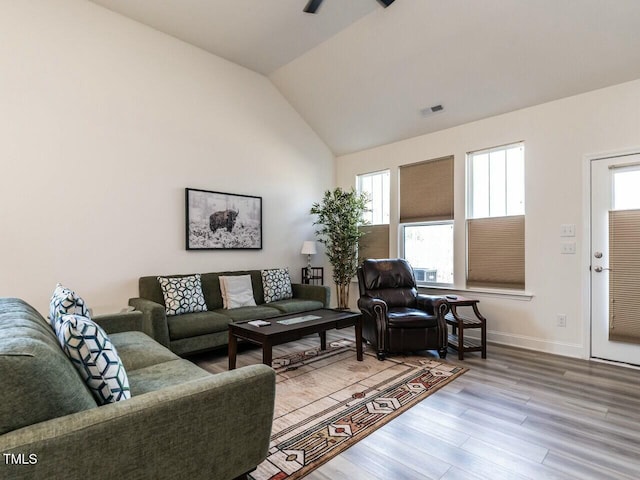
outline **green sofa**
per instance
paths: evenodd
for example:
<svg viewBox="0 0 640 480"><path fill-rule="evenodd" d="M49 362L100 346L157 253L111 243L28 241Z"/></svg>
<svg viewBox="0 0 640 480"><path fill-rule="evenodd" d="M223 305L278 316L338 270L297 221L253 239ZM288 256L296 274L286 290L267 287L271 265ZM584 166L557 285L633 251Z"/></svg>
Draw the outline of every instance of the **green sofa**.
<svg viewBox="0 0 640 480"><path fill-rule="evenodd" d="M179 355L186 355L226 345L228 341L228 326L231 322L270 318L285 314L302 312L328 307L330 300L330 289L326 286L292 284L293 298L265 304L261 270L222 272L201 274L202 288L208 310L204 312L190 313L167 317L162 289L156 276L147 276L139 278L139 297L130 299L129 305L142 312L144 331L160 343ZM220 286L219 276L250 275L256 306L224 309ZM183 277L187 275L163 275L171 277Z"/></svg>
<svg viewBox="0 0 640 480"><path fill-rule="evenodd" d="M0 479L104 479L121 478L152 479L227 480L235 478L253 469L266 457L271 430L275 393L275 373L265 365L256 365L214 375L179 357L140 331L129 331L142 328L142 313L136 312L93 318L106 330L117 349L128 375L133 398L99 407L74 366L62 350L52 329L37 311L20 299L2 297L0 304L0 428Z"/></svg>

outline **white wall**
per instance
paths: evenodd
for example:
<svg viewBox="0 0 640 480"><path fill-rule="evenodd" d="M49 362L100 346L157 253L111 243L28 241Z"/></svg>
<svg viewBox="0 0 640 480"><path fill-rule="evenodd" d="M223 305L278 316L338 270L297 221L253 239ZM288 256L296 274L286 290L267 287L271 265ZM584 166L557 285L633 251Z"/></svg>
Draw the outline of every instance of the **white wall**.
<svg viewBox="0 0 640 480"><path fill-rule="evenodd" d="M337 180L340 186L354 186L355 175L391 167L392 201L392 227L397 226L398 216L397 188L398 166L453 154L455 158L455 279L457 288L463 288L465 276L465 156L467 152L523 140L525 144L526 188L526 290L534 295L531 299L515 298L475 293L466 293L481 300L480 309L488 319L489 340L566 355L585 357L589 356L588 335L588 309L584 306L585 288L588 272L582 255L589 247L583 197L586 181L583 177L584 155L640 147L640 81L635 81L468 124L459 127L336 158ZM560 255L560 224L576 224L577 255ZM567 328L556 327L557 313L567 314ZM392 228L391 246L392 254L397 254L396 228Z"/></svg>
<svg viewBox="0 0 640 480"><path fill-rule="evenodd" d="M0 1L0 296L19 296L43 312L58 280L79 292L97 310L126 305L129 297L137 295L137 278L142 275L217 271L221 270L289 266L296 281L307 259L299 254L303 240L314 238L309 208L334 181L333 155L270 83L268 79L83 0ZM263 251L185 251L184 187L263 196Z"/></svg>

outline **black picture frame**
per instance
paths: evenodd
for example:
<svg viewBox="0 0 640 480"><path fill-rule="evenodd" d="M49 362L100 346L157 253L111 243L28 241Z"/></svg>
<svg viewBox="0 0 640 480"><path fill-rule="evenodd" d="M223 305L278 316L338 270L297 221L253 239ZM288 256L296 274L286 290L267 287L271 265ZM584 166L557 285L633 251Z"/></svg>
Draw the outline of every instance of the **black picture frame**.
<svg viewBox="0 0 640 480"><path fill-rule="evenodd" d="M235 250L244 249L258 250L262 249L262 197L203 190L190 188L185 188L186 236L186 250Z"/></svg>

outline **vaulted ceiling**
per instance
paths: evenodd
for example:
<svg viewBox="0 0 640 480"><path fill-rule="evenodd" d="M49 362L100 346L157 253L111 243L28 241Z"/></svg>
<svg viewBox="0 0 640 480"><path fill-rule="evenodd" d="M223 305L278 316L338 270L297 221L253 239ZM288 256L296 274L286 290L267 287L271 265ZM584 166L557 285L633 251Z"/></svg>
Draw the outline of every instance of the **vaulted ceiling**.
<svg viewBox="0 0 640 480"><path fill-rule="evenodd" d="M337 155L353 152L588 91L640 78L640 0L397 0L386 9L374 0L325 0L316 15L302 13L307 0L91 0L100 5L267 76L308 123ZM442 112L423 115L420 110L442 104Z"/></svg>

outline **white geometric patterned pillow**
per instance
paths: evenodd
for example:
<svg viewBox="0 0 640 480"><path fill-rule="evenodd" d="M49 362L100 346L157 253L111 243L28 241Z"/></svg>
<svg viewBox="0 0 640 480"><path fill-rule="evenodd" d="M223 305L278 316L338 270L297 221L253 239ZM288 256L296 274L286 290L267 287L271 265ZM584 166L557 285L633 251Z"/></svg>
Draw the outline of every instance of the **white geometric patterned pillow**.
<svg viewBox="0 0 640 480"><path fill-rule="evenodd" d="M194 312L206 311L207 307L202 290L200 273L191 276L181 277L157 277L163 292L166 311L168 316Z"/></svg>
<svg viewBox="0 0 640 480"><path fill-rule="evenodd" d="M273 302L278 300L289 299L293 297L290 277L288 268L281 268L277 269L261 270L263 285L265 303Z"/></svg>
<svg viewBox="0 0 640 480"><path fill-rule="evenodd" d="M61 316L56 333L63 349L82 377L99 405L107 404L131 398L131 393L127 374L115 348L102 328L90 319L80 315L66 314Z"/></svg>
<svg viewBox="0 0 640 480"><path fill-rule="evenodd" d="M89 310L84 301L84 300L73 291L58 283L54 291L50 301L50 309L49 316L47 319L52 328L57 331L55 324L59 321L61 316L67 314L75 314L90 318Z"/></svg>

